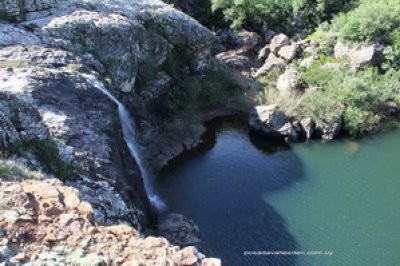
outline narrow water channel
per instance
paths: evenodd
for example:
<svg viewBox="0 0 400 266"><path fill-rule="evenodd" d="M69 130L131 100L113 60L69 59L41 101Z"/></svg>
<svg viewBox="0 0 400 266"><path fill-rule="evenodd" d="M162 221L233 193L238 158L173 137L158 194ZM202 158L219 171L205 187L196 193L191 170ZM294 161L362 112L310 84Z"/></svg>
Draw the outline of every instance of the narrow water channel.
<svg viewBox="0 0 400 266"><path fill-rule="evenodd" d="M341 140L328 144L313 142L289 145L266 140L249 133L245 125L236 120L211 123L203 145L197 150L184 154L163 171L156 183L157 189L171 211L183 213L194 220L200 228L210 255L222 258L223 265L350 265L354 266L383 265L400 265L400 192L400 129L358 141ZM267 253L274 251L296 251L299 255L274 255ZM301 252L315 252L308 255Z"/></svg>

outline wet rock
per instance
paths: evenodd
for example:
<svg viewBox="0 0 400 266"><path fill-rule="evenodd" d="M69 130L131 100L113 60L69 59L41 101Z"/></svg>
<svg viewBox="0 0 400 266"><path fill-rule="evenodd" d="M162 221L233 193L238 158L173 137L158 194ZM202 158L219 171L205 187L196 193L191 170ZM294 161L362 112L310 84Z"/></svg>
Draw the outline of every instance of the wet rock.
<svg viewBox="0 0 400 266"><path fill-rule="evenodd" d="M285 115L279 108L277 105L260 105L255 107L249 118L249 124L251 129L256 132L269 138L274 138L283 140L298 141L300 137L300 133L296 125L292 123L290 118Z"/></svg>
<svg viewBox="0 0 400 266"><path fill-rule="evenodd" d="M192 245L197 246L201 245L201 241L199 229L194 223L193 221L180 214L175 214L173 213L161 218L157 227L160 234L170 240L174 244L181 246L187 246Z"/></svg>
<svg viewBox="0 0 400 266"><path fill-rule="evenodd" d="M323 126L322 127L318 127L317 130L321 132L322 137L320 137L324 140L330 141L337 137L340 133L342 128L342 119L340 118L335 121L331 123L327 123Z"/></svg>
<svg viewBox="0 0 400 266"><path fill-rule="evenodd" d="M300 123L302 130L305 134L306 139L311 139L313 135L314 129L314 124L311 118L304 118L300 120Z"/></svg>

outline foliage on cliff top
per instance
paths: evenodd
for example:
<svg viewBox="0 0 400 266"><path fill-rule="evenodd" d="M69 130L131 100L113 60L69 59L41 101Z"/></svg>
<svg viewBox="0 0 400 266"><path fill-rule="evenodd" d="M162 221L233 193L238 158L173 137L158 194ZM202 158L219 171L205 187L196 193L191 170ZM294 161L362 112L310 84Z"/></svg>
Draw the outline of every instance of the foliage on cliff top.
<svg viewBox="0 0 400 266"><path fill-rule="evenodd" d="M307 86L316 88L306 92L297 111L299 114L309 116L318 124L322 124L325 122L331 122L336 119L343 113L344 127L351 135L358 135L373 131L380 122L387 117L386 103L390 101L397 101L399 93L400 76L400 72L392 70L382 74L375 68L366 69L356 73L344 69L336 70L322 67L320 64L316 63L309 68L303 70L303 79Z"/></svg>
<svg viewBox="0 0 400 266"><path fill-rule="evenodd" d="M75 177L75 174L73 170L73 163L62 160L60 157L57 146L53 141L47 140L38 140L21 141L15 142L4 152L3 156L8 157L13 155L22 156L26 155L28 153L33 155L35 159L39 162L44 171L55 176L61 180L65 180L70 179Z"/></svg>

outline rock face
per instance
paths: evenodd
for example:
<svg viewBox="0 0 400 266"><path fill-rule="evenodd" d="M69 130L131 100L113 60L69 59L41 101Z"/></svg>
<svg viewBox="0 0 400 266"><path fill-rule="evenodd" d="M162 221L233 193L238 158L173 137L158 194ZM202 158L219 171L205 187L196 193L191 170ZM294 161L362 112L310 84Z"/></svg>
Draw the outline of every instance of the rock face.
<svg viewBox="0 0 400 266"><path fill-rule="evenodd" d="M172 245L164 238L149 237L145 238L141 237L138 231L126 225L101 226L93 219L94 211L89 203L81 200L76 189L63 185L60 181L53 179L33 180L11 181L0 183L0 262L10 265L162 265L199 265L203 262L208 264L201 265L221 265L220 261L216 259L207 259L194 247L181 248Z"/></svg>
<svg viewBox="0 0 400 266"><path fill-rule="evenodd" d="M24 43L38 44L39 40L43 40L47 45L54 46L79 54L89 54L102 63L107 73L112 79L113 85L125 93L131 91L135 84L138 70L142 64L147 64L156 67L164 63L170 50L175 46L187 47L194 55L204 53L209 47L213 39L213 34L193 19L179 11L158 0L125 1L121 0L108 1L80 0L68 1L64 0L34 1L9 0L0 6L0 14L4 14L7 19L23 21L23 25L34 31L17 43ZM7 38L17 40L22 33L16 28L3 29L0 24L0 36L11 32L15 35ZM2 41L8 44L15 44L15 41Z"/></svg>
<svg viewBox="0 0 400 266"><path fill-rule="evenodd" d="M201 241L199 228L195 225L193 221L190 220L184 216L180 214L171 213L166 216L161 218L158 224L158 231L161 236L165 237L170 240L174 244L180 246L188 246L192 245L197 246L201 245Z"/></svg>
<svg viewBox="0 0 400 266"><path fill-rule="evenodd" d="M341 42L337 42L334 48L334 56L337 58L345 57L349 59L350 65L353 69L353 70L357 70L364 67L374 65L378 65L382 62L383 45L373 44L366 46L358 47L354 48L347 46Z"/></svg>
<svg viewBox="0 0 400 266"><path fill-rule="evenodd" d="M89 84L85 75L93 75L88 72L83 74L75 69L94 67L98 64L94 61L85 59L65 51L37 46L26 47L18 46L10 46L0 50L0 62L8 67L0 67L1 82L0 87L0 113L5 126L1 126L2 143L3 147L16 140L48 139L56 142L61 156L66 160L71 161L78 166L79 173L85 181L102 178L113 182L100 186L94 182L86 182L86 190L96 191L100 189L108 193L109 197L99 197L97 193L85 193L86 200L92 202L95 209L96 216L100 222L109 223L124 221L132 224L139 220L144 223L148 223L149 214L149 204L136 164L132 161L122 135L118 114L115 105L99 91ZM130 201L126 195L133 194L134 208L128 207ZM118 206L124 206L125 202L129 203L125 208L109 208L114 204ZM138 217L136 207L147 215ZM82 181L78 181L76 185L82 188ZM131 191L130 187L134 187L136 191Z"/></svg>
<svg viewBox="0 0 400 266"><path fill-rule="evenodd" d="M251 129L267 137L271 138L275 138L285 140L294 141L298 141L301 136L301 128L297 122L293 123L290 118L285 115L282 111L280 111L278 105L261 105L255 107L249 118L249 124Z"/></svg>

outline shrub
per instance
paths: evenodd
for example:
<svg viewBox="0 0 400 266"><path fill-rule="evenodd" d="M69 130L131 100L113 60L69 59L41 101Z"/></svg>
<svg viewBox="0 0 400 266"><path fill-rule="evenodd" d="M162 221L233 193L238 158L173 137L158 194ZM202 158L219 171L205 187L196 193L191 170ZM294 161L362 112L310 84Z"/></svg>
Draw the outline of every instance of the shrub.
<svg viewBox="0 0 400 266"><path fill-rule="evenodd" d="M335 18L332 22L331 30L339 33L339 38L344 41L356 43L377 42L382 42L386 43L390 40L387 39L388 34L400 26L400 0L361 0L359 6L350 11Z"/></svg>
<svg viewBox="0 0 400 266"><path fill-rule="evenodd" d="M73 163L62 160L59 155L57 145L53 141L47 140L38 140L21 141L13 143L7 150L6 153L7 156L13 155L17 155L22 156L28 153L32 154L35 158L41 165L45 171L56 176L58 178L62 180L70 179L75 177Z"/></svg>
<svg viewBox="0 0 400 266"><path fill-rule="evenodd" d="M292 12L292 8L291 1L287 0L270 0L266 1L260 0L212 0L212 6L213 10L222 9L225 19L231 23L231 28L238 28L242 27L259 30L265 23L268 27L280 30L288 30L289 26L289 21L288 19Z"/></svg>
<svg viewBox="0 0 400 266"><path fill-rule="evenodd" d="M28 179L43 179L44 175L40 172L31 170L26 166L20 163L10 160L4 160L0 159L0 180L7 180Z"/></svg>
<svg viewBox="0 0 400 266"><path fill-rule="evenodd" d="M318 88L305 94L298 110L299 114L303 114L311 117L318 123L333 121L339 115L343 112L344 127L351 135L357 135L372 131L376 126L386 115L382 107L386 102L396 100L398 87L400 83L400 71L389 71L385 74L381 74L375 69L366 69L357 73L343 70L332 72L330 75L328 72L333 70L321 69L318 73L318 62L309 69L303 72L303 76L306 84L310 87L318 87Z"/></svg>

